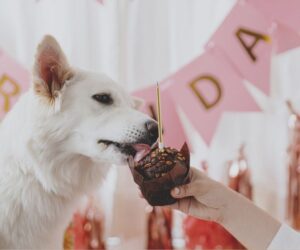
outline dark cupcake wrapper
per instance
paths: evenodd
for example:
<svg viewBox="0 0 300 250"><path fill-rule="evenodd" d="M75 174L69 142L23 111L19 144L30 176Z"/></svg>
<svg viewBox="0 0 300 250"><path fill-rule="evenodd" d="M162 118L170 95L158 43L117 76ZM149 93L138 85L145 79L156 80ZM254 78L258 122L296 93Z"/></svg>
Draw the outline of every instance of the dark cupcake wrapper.
<svg viewBox="0 0 300 250"><path fill-rule="evenodd" d="M186 184L190 181L189 178L190 161L189 150L186 142L182 147L180 151L185 158L185 162L181 162L177 161L174 167L168 172L164 175L160 177L148 180L142 175L138 172L134 166L133 158L129 159L128 163L134 179L135 183L138 184L143 195L150 205L155 206L171 205L177 201L170 194L170 192L174 187Z"/></svg>

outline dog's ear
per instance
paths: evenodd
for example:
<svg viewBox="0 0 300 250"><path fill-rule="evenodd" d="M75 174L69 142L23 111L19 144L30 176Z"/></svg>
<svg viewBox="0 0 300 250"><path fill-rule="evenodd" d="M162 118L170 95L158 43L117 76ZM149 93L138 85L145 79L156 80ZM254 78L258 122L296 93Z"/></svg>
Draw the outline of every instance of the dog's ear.
<svg viewBox="0 0 300 250"><path fill-rule="evenodd" d="M131 98L133 99L133 105L134 109L138 109L137 110L141 108L145 103L145 101L143 99L135 97Z"/></svg>
<svg viewBox="0 0 300 250"><path fill-rule="evenodd" d="M54 101L54 99L58 96L60 91L63 87L66 81L72 78L73 74L72 70L68 63L66 58L61 48L56 40L52 36L48 35L43 38L42 42L38 45L35 61L33 72L34 82L34 89L37 94L49 98L50 101Z"/></svg>

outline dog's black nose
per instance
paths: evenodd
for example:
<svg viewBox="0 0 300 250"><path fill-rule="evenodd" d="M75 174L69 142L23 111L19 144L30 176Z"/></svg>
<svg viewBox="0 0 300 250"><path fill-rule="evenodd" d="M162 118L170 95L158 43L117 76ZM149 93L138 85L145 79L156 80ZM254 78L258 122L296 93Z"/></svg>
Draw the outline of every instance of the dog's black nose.
<svg viewBox="0 0 300 250"><path fill-rule="evenodd" d="M149 138L149 141L151 145L155 143L157 141L158 135L158 126L157 122L153 121L147 121L145 124L146 129L148 138Z"/></svg>

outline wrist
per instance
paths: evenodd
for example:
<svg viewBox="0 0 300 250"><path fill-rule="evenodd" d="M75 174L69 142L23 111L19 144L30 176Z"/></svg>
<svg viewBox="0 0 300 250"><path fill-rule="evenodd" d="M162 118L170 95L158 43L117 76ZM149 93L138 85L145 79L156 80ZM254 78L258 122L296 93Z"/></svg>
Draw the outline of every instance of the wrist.
<svg viewBox="0 0 300 250"><path fill-rule="evenodd" d="M236 213L236 208L237 204L235 204L235 200L238 198L239 194L229 188L226 187L226 188L223 193L222 198L222 204L220 207L220 214L219 218L216 219L216 222L226 228L234 221Z"/></svg>

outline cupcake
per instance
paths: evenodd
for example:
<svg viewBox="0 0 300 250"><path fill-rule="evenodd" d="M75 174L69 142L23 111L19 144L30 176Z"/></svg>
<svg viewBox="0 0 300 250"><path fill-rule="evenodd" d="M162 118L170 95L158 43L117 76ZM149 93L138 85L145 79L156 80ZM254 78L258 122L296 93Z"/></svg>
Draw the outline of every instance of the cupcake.
<svg viewBox="0 0 300 250"><path fill-rule="evenodd" d="M146 155L141 160L135 161L131 156L128 161L134 180L138 184L143 195L150 205L155 206L169 205L174 203L177 201L170 194L170 192L174 187L189 183L189 150L186 142L182 147L180 151L172 148L166 147L162 149L154 148Z"/></svg>

